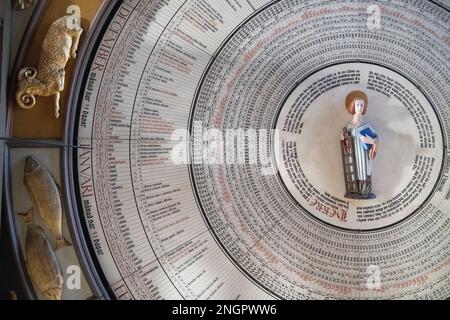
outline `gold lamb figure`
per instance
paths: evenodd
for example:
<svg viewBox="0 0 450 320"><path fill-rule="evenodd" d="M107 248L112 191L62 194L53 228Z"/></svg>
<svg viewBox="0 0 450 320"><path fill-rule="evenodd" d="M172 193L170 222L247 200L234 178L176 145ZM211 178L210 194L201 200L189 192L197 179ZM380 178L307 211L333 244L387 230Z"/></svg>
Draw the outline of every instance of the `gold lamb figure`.
<svg viewBox="0 0 450 320"><path fill-rule="evenodd" d="M64 90L65 74L65 67L70 57L75 59L80 37L83 31L80 26L79 19L74 15L66 15L53 22L46 35L42 45L37 69L33 67L25 67L20 70L18 76L18 89L16 95L16 101L21 108L28 109L33 108L36 103L36 96L55 96L55 107L54 114L57 119L59 117L60 103L60 92Z"/></svg>

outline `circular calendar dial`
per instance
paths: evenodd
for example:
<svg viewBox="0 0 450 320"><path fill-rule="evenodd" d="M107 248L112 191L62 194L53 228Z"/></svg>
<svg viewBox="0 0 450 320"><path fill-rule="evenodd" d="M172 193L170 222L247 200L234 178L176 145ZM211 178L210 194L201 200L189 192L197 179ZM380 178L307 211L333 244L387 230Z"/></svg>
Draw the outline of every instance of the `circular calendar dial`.
<svg viewBox="0 0 450 320"><path fill-rule="evenodd" d="M94 45L78 104L74 142L84 148L77 151L75 174L80 198L79 209L86 226L86 233L108 285L117 298L154 299L206 299L441 298L450 296L449 274L450 222L448 142L450 127L449 11L431 1L371 1L163 0L125 0L117 9ZM342 129L351 119L345 109L345 97L351 90L362 90L368 94L369 108L366 117L383 139L373 169L373 187L377 199L359 200L345 198L344 174L339 146ZM381 286L371 286L370 274L381 275Z"/></svg>

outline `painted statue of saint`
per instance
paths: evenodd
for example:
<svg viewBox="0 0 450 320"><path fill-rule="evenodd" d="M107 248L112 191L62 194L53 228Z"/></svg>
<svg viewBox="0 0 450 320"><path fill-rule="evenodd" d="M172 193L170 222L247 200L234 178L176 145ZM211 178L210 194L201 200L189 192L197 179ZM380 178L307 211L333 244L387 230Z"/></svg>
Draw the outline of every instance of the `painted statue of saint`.
<svg viewBox="0 0 450 320"><path fill-rule="evenodd" d="M367 113L368 105L368 99L366 94L361 91L351 91L346 98L345 105L347 110L353 117L352 121L343 129L341 140L342 159L343 163L346 188L346 193L344 197L358 199L373 199L376 197L372 190L372 160L376 157L380 141L380 137L372 127L363 121L363 116Z"/></svg>

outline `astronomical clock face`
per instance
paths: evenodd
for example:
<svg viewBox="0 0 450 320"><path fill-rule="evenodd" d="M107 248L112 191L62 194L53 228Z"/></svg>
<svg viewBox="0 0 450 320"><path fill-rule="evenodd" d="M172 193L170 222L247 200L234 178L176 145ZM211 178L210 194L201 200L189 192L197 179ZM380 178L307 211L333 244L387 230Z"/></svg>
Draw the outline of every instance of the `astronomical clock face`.
<svg viewBox="0 0 450 320"><path fill-rule="evenodd" d="M450 134L450 7L446 1L201 0L52 1L37 4L12 68L8 91L4 190L7 209L1 222L11 229L11 242L31 298L84 299L88 298L161 299L442 299L450 297L450 193L448 145Z"/></svg>

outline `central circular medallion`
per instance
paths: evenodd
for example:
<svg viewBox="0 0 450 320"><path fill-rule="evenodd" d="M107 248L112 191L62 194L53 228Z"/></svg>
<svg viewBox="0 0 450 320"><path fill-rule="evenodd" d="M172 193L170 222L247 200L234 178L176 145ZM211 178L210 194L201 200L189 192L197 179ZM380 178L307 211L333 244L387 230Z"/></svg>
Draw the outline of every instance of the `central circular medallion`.
<svg viewBox="0 0 450 320"><path fill-rule="evenodd" d="M443 139L439 121L430 103L417 87L403 76L389 69L377 65L361 63L346 63L328 67L312 74L293 89L279 111L275 126L277 130L273 145L273 153L279 172L279 177L289 193L302 208L316 218L330 225L341 228L355 230L373 230L387 227L405 219L425 205L436 187L443 160ZM355 178L357 169L352 167L346 170L341 143L343 129L351 122L353 117L345 107L346 95L355 90L363 91L367 95L368 101L367 112L361 125L369 124L374 128L381 139L376 158L371 161L371 187L374 197L367 199L358 199L346 197L346 183L345 174Z"/></svg>

